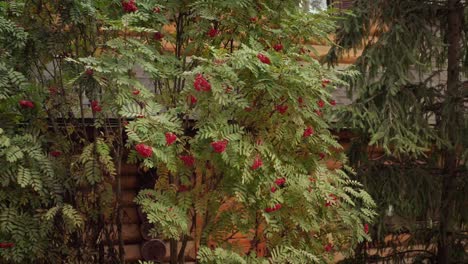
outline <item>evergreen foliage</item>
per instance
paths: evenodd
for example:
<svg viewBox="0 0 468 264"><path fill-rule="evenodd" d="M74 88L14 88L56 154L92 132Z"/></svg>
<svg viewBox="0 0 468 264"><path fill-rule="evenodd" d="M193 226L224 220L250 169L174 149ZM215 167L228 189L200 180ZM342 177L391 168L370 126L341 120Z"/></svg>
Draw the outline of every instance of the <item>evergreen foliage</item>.
<svg viewBox="0 0 468 264"><path fill-rule="evenodd" d="M468 130L466 81L468 45L467 1L374 1L354 0L351 12L341 20L336 33L336 46L331 49L327 57L329 62L336 63L339 56L360 48L364 50L353 67L361 76L350 81L350 92L355 99L352 105L341 112L339 126L351 128L356 134L350 153L351 164L356 168L358 177L376 199L381 212L375 228L376 241L383 246L385 234L407 232L413 235L408 248L396 250L398 241L393 241L396 251L389 257L399 262L407 256L401 252L412 253L411 246L415 244L426 245L427 250L421 254L440 263L466 262L466 255L460 244L464 237L467 216L465 211L467 182L467 146L466 135ZM369 156L366 152L370 145L381 147L385 153L375 153L372 146ZM436 241L438 245L438 256L428 248Z"/></svg>

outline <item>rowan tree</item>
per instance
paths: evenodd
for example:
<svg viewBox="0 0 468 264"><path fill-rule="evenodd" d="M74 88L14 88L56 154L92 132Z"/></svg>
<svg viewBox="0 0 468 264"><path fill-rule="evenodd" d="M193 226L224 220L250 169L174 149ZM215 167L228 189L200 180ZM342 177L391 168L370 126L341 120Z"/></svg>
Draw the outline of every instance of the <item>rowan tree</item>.
<svg viewBox="0 0 468 264"><path fill-rule="evenodd" d="M346 166L346 159L336 139L328 129L335 103L330 94L337 85L346 85L341 79L355 76L355 71L337 71L322 66L314 56L312 44L320 41L331 43L327 36L334 30L335 17L332 12L311 14L300 8L300 1L176 1L132 0L110 1L9 1L5 6L0 26L6 37L23 37L25 44L6 56L0 86L6 90L0 102L11 124L6 133L25 136L26 130L40 128L37 134L45 139L38 154L55 168L49 177L63 185L63 198L83 221L67 234L51 228L54 240L42 236L37 256L25 253L30 244L10 227L15 221L1 227L1 238L17 243L10 251L0 251L1 258L15 262L47 262L47 252L54 252L57 260L105 263L123 261L124 256L121 229L120 179L123 162L136 163L144 171L154 169L158 177L154 188L141 191L136 200L154 227L151 234L171 241L171 263L184 263L184 247L190 239L195 241L199 261L203 263L325 263L336 251L351 255L355 244L369 239L367 223L372 222L374 202L358 181L353 180L340 168L328 169L324 161L334 158ZM43 189L32 178L22 184L21 171L8 156L2 159L1 177L9 177L8 188L0 191L2 206L33 215L32 201L18 201L12 192L21 191L31 198ZM62 203L46 199L37 209L70 228L69 220L55 218ZM253 242L247 253L226 241L236 233L246 234ZM114 250L113 223L117 226L119 255ZM65 236L70 239L59 251L57 242ZM263 242L267 251L262 254L255 253ZM13 81L16 73L26 85ZM183 249L176 250L180 240Z"/></svg>

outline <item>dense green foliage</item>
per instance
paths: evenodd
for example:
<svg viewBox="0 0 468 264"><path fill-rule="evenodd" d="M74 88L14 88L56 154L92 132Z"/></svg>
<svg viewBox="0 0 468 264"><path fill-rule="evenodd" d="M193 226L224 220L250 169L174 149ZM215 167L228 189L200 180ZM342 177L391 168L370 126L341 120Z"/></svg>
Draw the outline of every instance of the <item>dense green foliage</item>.
<svg viewBox="0 0 468 264"><path fill-rule="evenodd" d="M67 183L66 176L61 169L59 164L55 163L45 152L47 140L41 128L44 124L33 118L40 113L32 110L18 110L18 100L26 93L32 93L36 88L29 83L26 76L15 67L21 63L19 56L26 45L29 36L22 28L18 28L14 23L0 16L0 118L3 122L0 126L0 180L2 188L0 190L0 240L14 241L15 246L12 250L2 249L0 254L2 262L9 261L20 263L47 258L51 261L59 261L62 255L67 253L69 242L68 235L82 226L83 220L80 214L71 206L64 201L64 196L69 190ZM19 126L19 121L25 124Z"/></svg>
<svg viewBox="0 0 468 264"><path fill-rule="evenodd" d="M77 263L113 263L123 259L121 236L119 254L113 250L116 235L112 225L121 229L119 180L122 162L138 163L142 169L156 168L158 178L154 188L142 191L136 199L155 228L152 233L183 245L191 238L200 248L199 260L203 263L322 263L333 257L335 251L352 254L354 245L369 239L363 225L372 221L374 202L358 181L351 180L343 170L326 168L325 159L346 160L336 140L329 131L329 121L334 111L330 92L338 85L346 85L341 79L356 77L354 71L342 72L326 68L310 56L311 41L330 42L327 35L334 30L333 13L309 14L299 8L299 1L158 1L154 0L124 1L69 1L10 1L1 4L0 29L2 33L0 99L2 138L0 143L2 189L0 195L2 209L0 239L15 242L15 247L0 251L0 260L16 263L56 263L61 261ZM246 233L253 242L247 252L227 242L227 238L236 233ZM171 263L183 262L183 253L171 254ZM254 253L264 241L267 251L258 256ZM3 221L3 212L10 212L14 220ZM117 185L114 197L112 184ZM213 251L208 245L218 246Z"/></svg>
<svg viewBox="0 0 468 264"><path fill-rule="evenodd" d="M413 235L408 247L396 249L398 245L398 238L390 244L395 247L395 261L407 257L397 252L412 253L411 245L425 244L427 252L422 251L421 256L435 259L435 251L430 248L434 243L438 244L439 260L441 264L467 260L461 245L466 239L466 210L468 141L466 136L468 132L466 75L468 62L468 13L465 1L384 1L373 1L353 0L352 14L347 14L337 29L337 45L329 53L327 59L332 63L342 55L357 49L364 49L353 67L362 74L351 81L350 91L354 96L355 102L342 112L340 126L352 129L356 134L350 153L350 159L358 177L377 201L380 215L375 228L376 241L383 245L385 235L391 232L409 232ZM368 145L375 145L382 148L384 153L377 151L368 151ZM449 249L453 252L449 255L440 253Z"/></svg>
<svg viewBox="0 0 468 264"><path fill-rule="evenodd" d="M75 114L80 91L67 83L80 72L71 64L66 64L63 57L73 50L76 57L89 54L89 46L78 39L93 32L86 32L86 26L91 28L95 23L91 5L80 1L70 1L64 5L52 2L46 3L39 1L9 1L0 3L0 120L0 177L1 181L0 198L0 243L14 243L13 248L0 248L0 263L57 263L98 262L98 250L103 251L103 242L107 239L98 237L100 232L105 232L103 221L113 210L111 202L114 198L111 185L104 182L105 178L116 174L108 143L112 140L97 139L89 141L84 125L78 125ZM76 12L84 12L89 15L77 15Z"/></svg>

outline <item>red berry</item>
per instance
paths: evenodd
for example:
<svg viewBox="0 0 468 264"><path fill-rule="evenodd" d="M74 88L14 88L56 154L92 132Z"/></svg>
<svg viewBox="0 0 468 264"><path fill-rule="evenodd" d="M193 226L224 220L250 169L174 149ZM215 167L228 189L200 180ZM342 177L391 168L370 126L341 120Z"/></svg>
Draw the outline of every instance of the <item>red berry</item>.
<svg viewBox="0 0 468 264"><path fill-rule="evenodd" d="M366 224L364 224L364 231L367 235L369 232L369 226L366 222Z"/></svg>
<svg viewBox="0 0 468 264"><path fill-rule="evenodd" d="M277 204L273 207L270 207L265 209L265 212L270 213L278 210L282 208L282 205L281 204Z"/></svg>
<svg viewBox="0 0 468 264"><path fill-rule="evenodd" d="M322 116L323 114L320 110L316 110L314 111L318 116Z"/></svg>
<svg viewBox="0 0 468 264"><path fill-rule="evenodd" d="M251 17L250 20L252 22L256 22L258 18L256 17Z"/></svg>
<svg viewBox="0 0 468 264"><path fill-rule="evenodd" d="M288 106L286 105L278 105L277 104L276 109L280 114L285 114L288 109Z"/></svg>
<svg viewBox="0 0 468 264"><path fill-rule="evenodd" d="M336 101L335 100L331 100L330 103L330 105L335 106L336 105Z"/></svg>
<svg viewBox="0 0 468 264"><path fill-rule="evenodd" d="M140 94L140 90L133 90L132 93L134 95L139 95Z"/></svg>
<svg viewBox="0 0 468 264"><path fill-rule="evenodd" d="M28 108L33 109L34 107L34 103L32 101L26 100L21 100L20 99L19 104L23 109Z"/></svg>
<svg viewBox="0 0 468 264"><path fill-rule="evenodd" d="M93 69L88 68L87 70L86 68L85 74L89 76L92 76L94 73Z"/></svg>
<svg viewBox="0 0 468 264"><path fill-rule="evenodd" d="M326 155L324 154L326 153L319 153L320 160L324 159Z"/></svg>
<svg viewBox="0 0 468 264"><path fill-rule="evenodd" d="M161 11L159 7L154 7L153 10L154 13L160 13L160 11Z"/></svg>
<svg viewBox="0 0 468 264"><path fill-rule="evenodd" d="M272 189L270 189L272 193L276 192L277 190L278 189L274 186L272 187L270 188Z"/></svg>
<svg viewBox="0 0 468 264"><path fill-rule="evenodd" d="M265 55L260 53L258 55L257 53L257 58L263 63L270 65L271 63L270 59Z"/></svg>
<svg viewBox="0 0 468 264"><path fill-rule="evenodd" d="M221 141L216 141L211 143L211 145L213 149L216 153L220 153L224 152L227 146L228 142L227 140L219 140Z"/></svg>
<svg viewBox="0 0 468 264"><path fill-rule="evenodd" d="M331 81L327 79L323 79L322 82L322 87L326 87L330 82Z"/></svg>
<svg viewBox="0 0 468 264"><path fill-rule="evenodd" d="M329 252L333 249L333 245L330 243L328 243L328 244L324 246L324 250L327 252Z"/></svg>
<svg viewBox="0 0 468 264"><path fill-rule="evenodd" d="M303 135L304 139L305 138L310 136L314 134L314 130L313 127L309 126L304 130Z"/></svg>
<svg viewBox="0 0 468 264"><path fill-rule="evenodd" d="M155 33L153 37L155 41L161 41L165 36L164 34L158 31L158 32Z"/></svg>
<svg viewBox="0 0 468 264"><path fill-rule="evenodd" d="M135 146L135 150L137 151L139 155L145 158L151 157L153 152L152 147L149 146L141 143Z"/></svg>
<svg viewBox="0 0 468 264"><path fill-rule="evenodd" d="M277 186L281 187L285 187L284 186L286 182L286 179L284 178L279 178L274 181L274 182Z"/></svg>
<svg viewBox="0 0 468 264"><path fill-rule="evenodd" d="M49 86L48 92L49 90L49 94L54 95L56 95L58 92L58 88L56 87L51 86L50 88Z"/></svg>
<svg viewBox="0 0 468 264"><path fill-rule="evenodd" d="M121 1L124 12L128 13L132 13L137 11L138 9L136 5L135 0L131 0L127 1Z"/></svg>
<svg viewBox="0 0 468 264"><path fill-rule="evenodd" d="M299 97L298 100L299 107L303 107L304 105L303 106L304 102L304 99L301 97Z"/></svg>
<svg viewBox="0 0 468 264"><path fill-rule="evenodd" d="M283 49L283 45L280 43L278 43L273 46L274 50L278 52L282 50Z"/></svg>
<svg viewBox="0 0 468 264"><path fill-rule="evenodd" d="M194 157L190 155L185 155L187 156L181 156L179 157L183 162L185 165L185 166L190 167L194 166L195 160L195 158Z"/></svg>
<svg viewBox="0 0 468 264"><path fill-rule="evenodd" d="M210 91L211 89L211 84L204 78L202 74L197 74L196 78L195 79L194 84L195 90L200 91Z"/></svg>
<svg viewBox="0 0 468 264"><path fill-rule="evenodd" d="M260 157L258 156L257 156L254 161L251 167L253 169L251 170L256 170L262 166L263 164L263 163Z"/></svg>
<svg viewBox="0 0 468 264"><path fill-rule="evenodd" d="M213 28L212 28L208 31L207 35L212 38L216 37L219 33L219 31L217 29Z"/></svg>
<svg viewBox="0 0 468 264"><path fill-rule="evenodd" d="M319 108L323 108L325 106L325 102L323 100L319 100L317 103L317 104Z"/></svg>
<svg viewBox="0 0 468 264"><path fill-rule="evenodd" d="M91 102L91 108L93 112L101 112L102 110L101 106L100 106L98 101L94 100L92 101Z"/></svg>
<svg viewBox="0 0 468 264"><path fill-rule="evenodd" d="M177 136L174 134L170 132L166 132L168 133L165 133L165 137L167 146L169 146L173 144L177 139Z"/></svg>
<svg viewBox="0 0 468 264"><path fill-rule="evenodd" d="M102 110L101 106L97 105L99 106L97 106L92 109L94 113L95 112L101 112Z"/></svg>
<svg viewBox="0 0 468 264"><path fill-rule="evenodd" d="M190 104L194 105L195 104L196 104L198 100L197 99L195 96L191 95L189 97Z"/></svg>
<svg viewBox="0 0 468 264"><path fill-rule="evenodd" d="M60 151L59 151L55 150L57 151L52 151L51 150L50 155L54 157L58 157L61 156L62 152Z"/></svg>
<svg viewBox="0 0 468 264"><path fill-rule="evenodd" d="M11 248L15 246L15 244L10 242L0 242L0 248L7 249L7 248Z"/></svg>

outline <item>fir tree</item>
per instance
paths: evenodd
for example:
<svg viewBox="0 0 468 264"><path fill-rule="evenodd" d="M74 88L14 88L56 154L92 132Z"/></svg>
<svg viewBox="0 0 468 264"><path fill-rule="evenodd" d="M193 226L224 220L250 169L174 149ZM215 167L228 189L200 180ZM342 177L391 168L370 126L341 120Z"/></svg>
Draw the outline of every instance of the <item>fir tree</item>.
<svg viewBox="0 0 468 264"><path fill-rule="evenodd" d="M356 164L361 164L363 180L376 183L372 186L382 209L393 203L397 213L408 219L415 220L420 217L441 221L432 234L438 241L437 257L438 263L453 263L460 229L466 222L466 210L462 209L466 203L467 159L467 135L466 81L462 81L466 76L468 62L467 7L466 1L453 0L441 1L367 1L355 0L352 6L352 12L340 23L336 37L337 46L329 52L327 59L333 63L341 55L354 49L364 49L354 67L361 73L361 78L353 79L351 91L356 99L351 107L344 111L342 118L346 125L357 130L365 146L375 144L384 148L386 154L377 160L355 157ZM386 188L388 192L379 192L383 187L381 180L387 180L385 174L378 175L382 168L390 174L388 180L398 182L393 188ZM404 201L392 200L394 193L408 198ZM426 197L430 189L433 197ZM379 181L369 177L381 177Z"/></svg>

